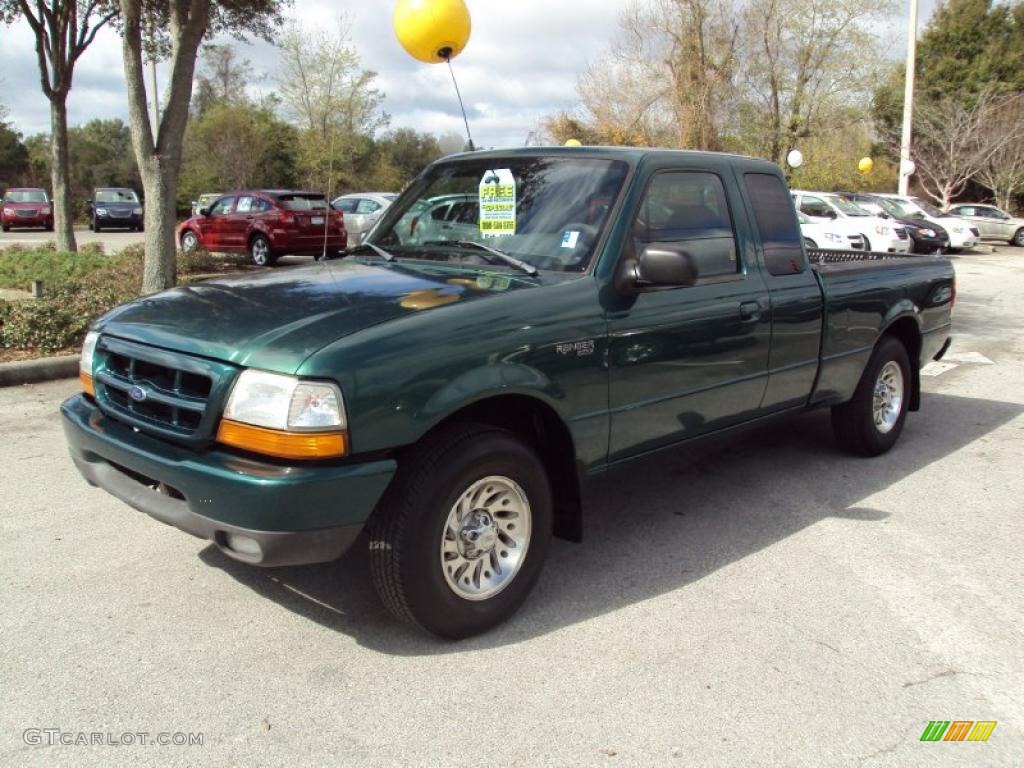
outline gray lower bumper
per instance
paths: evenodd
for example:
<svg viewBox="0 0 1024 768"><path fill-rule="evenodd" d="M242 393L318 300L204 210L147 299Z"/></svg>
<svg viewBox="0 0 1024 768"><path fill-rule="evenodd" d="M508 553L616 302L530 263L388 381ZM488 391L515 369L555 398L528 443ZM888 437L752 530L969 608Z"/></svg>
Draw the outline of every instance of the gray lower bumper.
<svg viewBox="0 0 1024 768"><path fill-rule="evenodd" d="M74 464L88 482L102 488L130 506L182 531L212 542L227 556L246 563L267 567L309 564L336 560L352 545L363 529L363 524L292 532L256 531L213 520L193 512L184 499L175 497L134 478L107 462L88 462L73 456Z"/></svg>

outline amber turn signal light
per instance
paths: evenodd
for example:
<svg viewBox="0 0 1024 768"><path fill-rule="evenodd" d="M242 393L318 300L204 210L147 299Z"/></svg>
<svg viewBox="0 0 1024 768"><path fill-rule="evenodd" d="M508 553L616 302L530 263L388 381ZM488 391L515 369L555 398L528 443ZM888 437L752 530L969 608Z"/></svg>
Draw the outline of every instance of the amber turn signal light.
<svg viewBox="0 0 1024 768"><path fill-rule="evenodd" d="M335 458L343 456L347 453L347 435L345 431L325 432L287 432L259 427L224 419L220 423L216 438L222 444L261 454L288 459L304 459Z"/></svg>
<svg viewBox="0 0 1024 768"><path fill-rule="evenodd" d="M91 376L81 371L79 373L79 380L83 392L95 398L95 392L92 375Z"/></svg>

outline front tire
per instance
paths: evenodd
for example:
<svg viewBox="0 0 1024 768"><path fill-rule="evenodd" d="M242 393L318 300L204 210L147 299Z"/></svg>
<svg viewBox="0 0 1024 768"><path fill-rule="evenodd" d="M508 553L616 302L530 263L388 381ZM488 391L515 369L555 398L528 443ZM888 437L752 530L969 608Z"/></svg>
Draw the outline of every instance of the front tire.
<svg viewBox="0 0 1024 768"><path fill-rule="evenodd" d="M868 237L864 235L862 235L864 246L864 252L871 252L872 250L870 241Z"/></svg>
<svg viewBox="0 0 1024 768"><path fill-rule="evenodd" d="M833 408L831 413L833 429L840 446L849 452L863 456L878 456L890 450L897 441L904 427L913 379L907 350L899 340L892 336L882 336L871 357L851 400Z"/></svg>
<svg viewBox="0 0 1024 768"><path fill-rule="evenodd" d="M101 232L101 227L98 220L93 220L92 224L90 228L92 231L97 233Z"/></svg>
<svg viewBox="0 0 1024 768"><path fill-rule="evenodd" d="M1024 247L1024 228L1020 228L1016 233L1014 237L1010 242L1011 245L1019 247Z"/></svg>
<svg viewBox="0 0 1024 768"><path fill-rule="evenodd" d="M198 238L195 233L188 229L181 237L181 252L190 253L198 250L199 244Z"/></svg>
<svg viewBox="0 0 1024 768"><path fill-rule="evenodd" d="M550 545L552 526L551 490L545 468L533 449L510 432L485 425L451 426L424 440L400 465L399 472L375 512L370 527L371 572L376 590L387 609L397 618L446 639L459 639L479 634L509 619L523 603L539 576Z"/></svg>

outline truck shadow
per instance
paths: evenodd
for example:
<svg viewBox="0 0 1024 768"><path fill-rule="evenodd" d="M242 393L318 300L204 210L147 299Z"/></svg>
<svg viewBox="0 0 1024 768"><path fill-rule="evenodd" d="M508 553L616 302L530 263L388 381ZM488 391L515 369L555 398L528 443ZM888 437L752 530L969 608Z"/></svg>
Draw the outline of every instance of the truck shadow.
<svg viewBox="0 0 1024 768"><path fill-rule="evenodd" d="M328 565L261 570L232 561L211 546L199 553L202 561L227 573L243 585L303 617L349 635L365 647L394 655L427 655L517 643L675 590L684 601L686 586L830 517L876 526L890 514L864 505L868 498L992 432L1024 412L1024 406L1004 402L925 393L920 414L911 414L899 445L886 457L862 460L841 454L833 440L827 411L815 412L702 446L687 447L613 472L585 512L584 544L555 541L536 589L513 620L482 636L453 644L427 637L392 620L377 601L369 575L367 548L359 543L340 561Z"/></svg>

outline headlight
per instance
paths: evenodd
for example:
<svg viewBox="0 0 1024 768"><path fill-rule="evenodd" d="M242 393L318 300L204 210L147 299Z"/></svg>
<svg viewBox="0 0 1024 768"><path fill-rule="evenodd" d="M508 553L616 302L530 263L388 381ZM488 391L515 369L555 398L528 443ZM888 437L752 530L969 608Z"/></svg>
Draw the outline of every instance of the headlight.
<svg viewBox="0 0 1024 768"><path fill-rule="evenodd" d="M935 237L937 234L935 230L927 228L921 228L919 231L923 236L928 237Z"/></svg>
<svg viewBox="0 0 1024 768"><path fill-rule="evenodd" d="M889 233L889 227L882 225L878 225L873 229L877 235L883 236L887 236Z"/></svg>
<svg viewBox="0 0 1024 768"><path fill-rule="evenodd" d="M8 207L4 207L6 208L3 208L3 214L8 215L14 215L14 209Z"/></svg>
<svg viewBox="0 0 1024 768"><path fill-rule="evenodd" d="M80 382L83 390L90 395L95 395L93 380L93 369L95 349L99 338L99 333L91 331L86 334L83 344L80 358L79 373Z"/></svg>
<svg viewBox="0 0 1024 768"><path fill-rule="evenodd" d="M47 215L51 214L52 210L50 206L45 206L41 211L42 214Z"/></svg>
<svg viewBox="0 0 1024 768"><path fill-rule="evenodd" d="M347 451L347 421L341 391L334 383L304 380L296 377L250 369L242 372L232 390L216 437L220 442L254 452L286 458L304 459L343 456Z"/></svg>
<svg viewBox="0 0 1024 768"><path fill-rule="evenodd" d="M835 243L844 243L844 238L838 234L832 233L825 233L824 236L827 241Z"/></svg>
<svg viewBox="0 0 1024 768"><path fill-rule="evenodd" d="M143 208L141 207L135 207L133 210L133 215L140 216L143 214Z"/></svg>
<svg viewBox="0 0 1024 768"><path fill-rule="evenodd" d="M103 208L97 208L96 210L96 214L100 216L106 216L108 213L107 209Z"/></svg>

